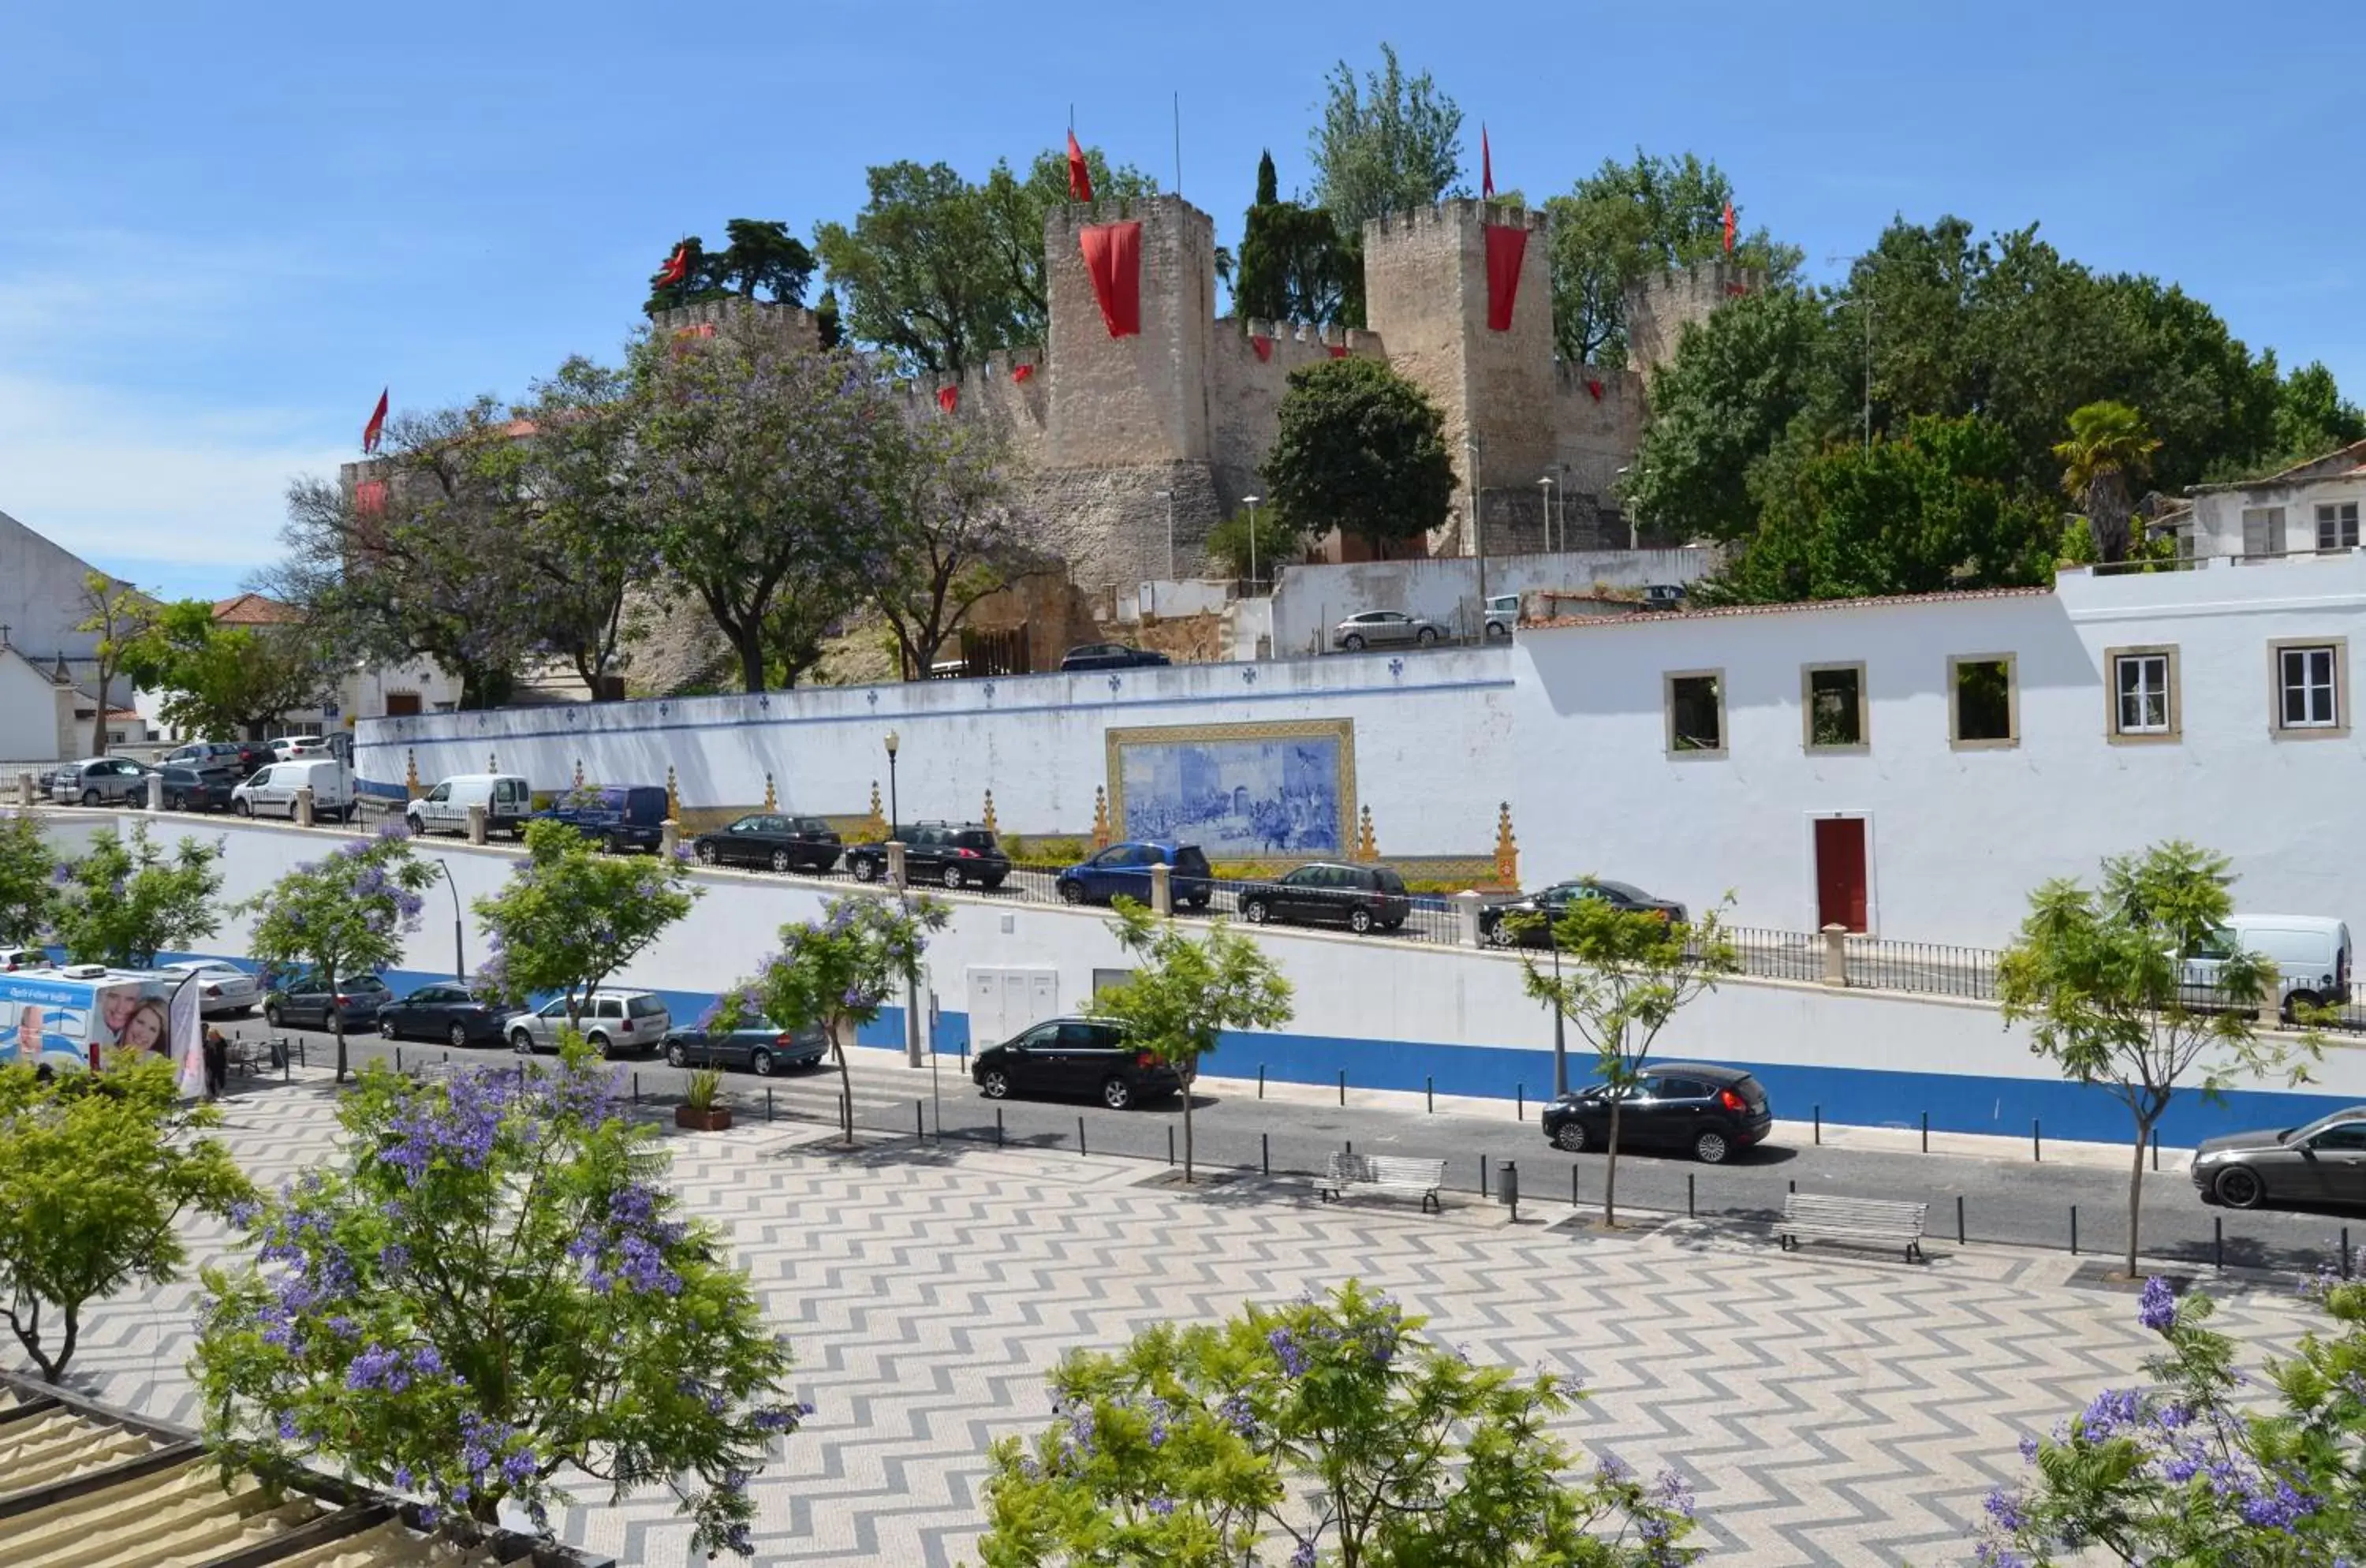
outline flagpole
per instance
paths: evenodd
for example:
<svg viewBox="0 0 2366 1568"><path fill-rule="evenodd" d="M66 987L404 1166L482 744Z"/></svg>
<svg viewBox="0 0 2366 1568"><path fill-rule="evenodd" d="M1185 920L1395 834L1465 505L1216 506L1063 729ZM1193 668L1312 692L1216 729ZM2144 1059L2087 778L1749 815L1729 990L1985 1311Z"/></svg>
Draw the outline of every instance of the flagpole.
<svg viewBox="0 0 2366 1568"><path fill-rule="evenodd" d="M1175 193L1179 197L1181 194L1181 162L1179 119L1179 89L1174 92L1173 100L1174 151L1175 167Z"/></svg>

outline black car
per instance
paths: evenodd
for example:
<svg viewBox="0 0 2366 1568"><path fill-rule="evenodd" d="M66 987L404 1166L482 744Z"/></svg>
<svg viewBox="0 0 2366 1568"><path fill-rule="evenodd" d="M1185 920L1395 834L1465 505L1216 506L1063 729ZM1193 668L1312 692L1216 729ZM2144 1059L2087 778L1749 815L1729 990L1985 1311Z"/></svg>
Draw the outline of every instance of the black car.
<svg viewBox="0 0 2366 1568"><path fill-rule="evenodd" d="M763 1077L785 1066L815 1066L826 1059L828 1053L827 1037L819 1027L787 1032L760 1018L729 1032L715 1032L694 1028L671 1031L663 1037L663 1053L667 1063L677 1067L716 1067L747 1068Z"/></svg>
<svg viewBox="0 0 2366 1568"><path fill-rule="evenodd" d="M972 1077L986 1099L1000 1100L1017 1094L1096 1099L1111 1109L1125 1109L1140 1100L1176 1095L1185 1087L1180 1072L1151 1054L1129 1048L1122 1026L1102 1020L1060 1018L1036 1024L1010 1040L990 1047L973 1058Z"/></svg>
<svg viewBox="0 0 2366 1568"><path fill-rule="evenodd" d="M455 1048L501 1043L506 1012L476 998L464 985L449 982L427 985L378 1008L377 1028L384 1038L444 1040Z"/></svg>
<svg viewBox="0 0 2366 1568"><path fill-rule="evenodd" d="M616 852L637 850L654 852L660 848L670 805L666 789L659 786L609 785L586 787L562 796L558 802L529 818L562 822Z"/></svg>
<svg viewBox="0 0 2366 1568"><path fill-rule="evenodd" d="M1061 871L1055 882L1055 893L1068 904L1107 903L1122 895L1146 906L1151 903L1151 869L1161 863L1170 867L1169 893L1172 904L1177 908L1206 909L1212 900L1214 890L1212 868L1199 846L1144 840L1113 844L1083 862Z"/></svg>
<svg viewBox="0 0 2366 1568"><path fill-rule="evenodd" d="M1073 647L1063 658L1061 668L1065 672L1123 668L1169 666L1172 660L1165 653L1118 643L1094 643Z"/></svg>
<svg viewBox="0 0 2366 1568"><path fill-rule="evenodd" d="M273 1027L330 1028L332 1009L341 1016L345 1032L352 1032L375 1028L380 1011L394 999L389 987L374 974L340 979L334 994L310 974L297 972L274 983L263 1006L266 1022Z"/></svg>
<svg viewBox="0 0 2366 1568"><path fill-rule="evenodd" d="M217 768L231 770L234 776L233 782L246 778L257 769L277 760L271 747L258 742L205 741L185 744L165 754L161 760L161 766L186 765L201 769Z"/></svg>
<svg viewBox="0 0 2366 1568"><path fill-rule="evenodd" d="M1008 876L1012 864L991 829L974 823L925 822L896 827L890 837L905 844L906 878L911 884L939 884L953 890L972 886L994 890ZM884 876L886 867L886 844L883 842L853 846L845 852L848 868L858 880L871 883Z"/></svg>
<svg viewBox="0 0 2366 1568"><path fill-rule="evenodd" d="M2304 1206L2366 1204L2366 1106L2349 1107L2298 1128L2247 1132L2208 1139L2200 1144L2191 1166L2191 1176L2203 1202L2249 1209L2268 1201Z"/></svg>
<svg viewBox="0 0 2366 1568"><path fill-rule="evenodd" d="M230 809L232 793L242 777L230 768L167 762L161 767L154 784L161 789L163 804L167 810L217 811Z"/></svg>
<svg viewBox="0 0 2366 1568"><path fill-rule="evenodd" d="M827 873L837 863L842 849L839 834L820 818L757 812L741 818L721 829L698 835L693 841L693 854L702 864L768 868L777 872Z"/></svg>
<svg viewBox="0 0 2366 1568"><path fill-rule="evenodd" d="M1480 927L1482 939L1498 946L1549 947L1549 928L1574 900L1598 899L1622 911L1653 913L1673 923L1684 923L1688 917L1684 905L1654 897L1628 883L1583 878L1560 883L1507 902L1481 909Z"/></svg>
<svg viewBox="0 0 2366 1568"><path fill-rule="evenodd" d="M1275 883L1243 888L1237 897L1240 912L1248 922L1339 924L1360 934L1377 929L1384 931L1401 929L1410 913L1411 901L1400 874L1382 866L1316 863L1298 867Z"/></svg>
<svg viewBox="0 0 2366 1568"><path fill-rule="evenodd" d="M1763 1087L1747 1071L1713 1065L1678 1062L1651 1066L1627 1094L1618 1112L1620 1149L1683 1150L1705 1163L1721 1163L1734 1154L1763 1141L1772 1126L1771 1106ZM1597 1086L1555 1099L1539 1118L1547 1140L1559 1149L1573 1153L1607 1147L1613 1095L1609 1085Z"/></svg>

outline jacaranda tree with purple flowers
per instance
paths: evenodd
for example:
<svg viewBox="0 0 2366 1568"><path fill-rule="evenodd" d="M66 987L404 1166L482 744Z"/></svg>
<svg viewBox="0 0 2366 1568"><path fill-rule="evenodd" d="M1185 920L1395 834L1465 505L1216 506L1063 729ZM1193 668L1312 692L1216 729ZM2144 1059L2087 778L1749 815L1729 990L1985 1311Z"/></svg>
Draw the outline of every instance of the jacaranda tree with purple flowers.
<svg viewBox="0 0 2366 1568"><path fill-rule="evenodd" d="M1977 1557L1989 1568L2027 1568L2100 1562L2239 1568L2333 1568L2366 1561L2366 1285L2327 1277L2306 1292L2330 1321L2304 1337L2290 1359L2270 1359L2258 1376L2238 1370L2232 1340L2205 1326L2214 1303L2199 1292L2180 1298L2164 1278L2147 1280L2136 1311L2140 1323L2161 1337L2160 1352L2144 1362L2148 1387L2105 1391L2048 1438L2026 1437L2020 1444L2028 1476L1989 1494Z"/></svg>
<svg viewBox="0 0 2366 1568"><path fill-rule="evenodd" d="M614 1077L570 1042L558 1066L475 1070L441 1082L414 1082L373 1064L338 1110L347 1144L341 1162L235 1215L257 1247L255 1262L205 1273L209 1293L194 1365L208 1432L229 1467L322 1464L421 1499L463 1531L500 1522L545 1529L575 1474L606 1482L614 1499L656 1485L674 1490L700 1551L751 1552L749 1481L806 1413L783 1392L792 1360L715 1225L689 1217L661 1183L667 1163L649 1128L625 1114Z"/></svg>
<svg viewBox="0 0 2366 1568"><path fill-rule="evenodd" d="M755 974L722 995L700 1025L710 1032L727 1032L762 1019L784 1030L823 1028L841 1076L840 1132L850 1146L854 1140L851 1073L845 1050L858 1026L876 1020L887 1000L918 977L929 933L943 928L951 915L943 902L921 895L901 903L873 895L847 895L828 901L822 920L792 922L780 929L781 951L764 960Z"/></svg>
<svg viewBox="0 0 2366 1568"><path fill-rule="evenodd" d="M265 891L238 908L254 921L248 947L250 956L267 972L302 971L334 999L341 982L387 968L401 958L404 935L418 929L425 890L436 878L436 867L416 857L407 827L396 820L386 823L373 837L349 841L323 859L300 864ZM342 1005L331 1005L328 1014L336 1037L336 1080L343 1083L349 1068Z"/></svg>
<svg viewBox="0 0 2366 1568"><path fill-rule="evenodd" d="M1560 1379L1482 1367L1421 1334L1425 1321L1350 1280L1335 1292L1271 1308L1254 1304L1220 1325L1155 1325L1120 1353L1076 1352L1052 1376L1056 1416L1031 1443L1010 1437L995 1444L986 1494L989 1527L977 1550L986 1568L1084 1568L1120 1563L1174 1568L1243 1568L1243 1564L1371 1568L1391 1564L1616 1567L1689 1563L1692 1498L1685 1479L1672 1471L1648 1483L1613 1459L1581 1471L1550 1424L1582 1396Z"/></svg>
<svg viewBox="0 0 2366 1568"><path fill-rule="evenodd" d="M607 853L592 839L565 822L534 821L525 828L526 853L500 892L473 901L492 953L476 979L477 989L523 1007L535 996L557 992L564 998L569 1027L579 1027L584 1007L600 985L688 914L699 891L686 886L685 867L663 857L639 858Z"/></svg>

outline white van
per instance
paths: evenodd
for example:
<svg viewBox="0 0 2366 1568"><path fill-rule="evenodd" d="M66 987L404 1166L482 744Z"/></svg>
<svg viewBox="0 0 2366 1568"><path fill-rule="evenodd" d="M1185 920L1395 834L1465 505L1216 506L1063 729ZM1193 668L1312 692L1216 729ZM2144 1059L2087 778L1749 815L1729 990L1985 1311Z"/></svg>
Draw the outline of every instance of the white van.
<svg viewBox="0 0 2366 1568"><path fill-rule="evenodd" d="M2282 1015L2291 1019L2295 1006L2342 1006L2348 1003L2351 964L2351 938L2345 922L2336 919L2313 916L2234 914L2214 942L2186 964L2189 982L2197 986L2213 987L2223 958L2234 951L2254 953L2270 959L2280 972L2279 993Z"/></svg>
<svg viewBox="0 0 2366 1568"><path fill-rule="evenodd" d="M317 756L275 762L262 767L231 791L231 810L241 816L280 816L294 818L298 788L308 786L312 789L315 820L351 820L357 807L351 773L343 761L332 756Z"/></svg>
<svg viewBox="0 0 2366 1568"><path fill-rule="evenodd" d="M468 828L468 808L472 804L485 807L488 835L523 837L524 821L533 809L530 785L523 776L487 773L451 776L436 784L425 796L409 803L405 814L413 833L444 832L465 834Z"/></svg>

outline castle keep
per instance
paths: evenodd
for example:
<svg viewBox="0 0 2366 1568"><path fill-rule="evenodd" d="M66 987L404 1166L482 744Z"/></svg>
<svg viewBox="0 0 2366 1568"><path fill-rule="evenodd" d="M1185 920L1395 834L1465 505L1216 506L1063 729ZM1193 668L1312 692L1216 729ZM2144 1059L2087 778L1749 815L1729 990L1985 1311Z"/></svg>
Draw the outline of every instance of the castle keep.
<svg viewBox="0 0 2366 1568"><path fill-rule="evenodd" d="M913 395L925 414L974 421L997 430L1032 470L1042 543L1086 587L1201 573L1208 532L1265 486L1258 471L1271 447L1289 373L1301 366L1350 355L1386 361L1439 406L1461 483L1451 521L1430 543L1435 553L1626 547L1628 533L1611 499L1617 474L1636 451L1644 418L1644 374L1673 353L1682 328L1752 284L1740 269L1711 265L1652 280L1627 299L1632 368L1566 364L1554 356L1548 228L1543 214L1463 198L1374 220L1364 231L1368 330L1312 328L1215 316L1214 225L1210 216L1175 196L1054 209L1044 225L1051 328L1044 346L993 355L959 376L921 377ZM1138 332L1112 336L1082 242L1088 228L1138 223ZM1526 233L1497 241L1497 276L1490 278L1490 229ZM1475 472L1482 539L1474 541L1469 517ZM1491 317L1491 299L1509 283L1508 307ZM1552 517L1546 517L1544 477L1555 480Z"/></svg>

